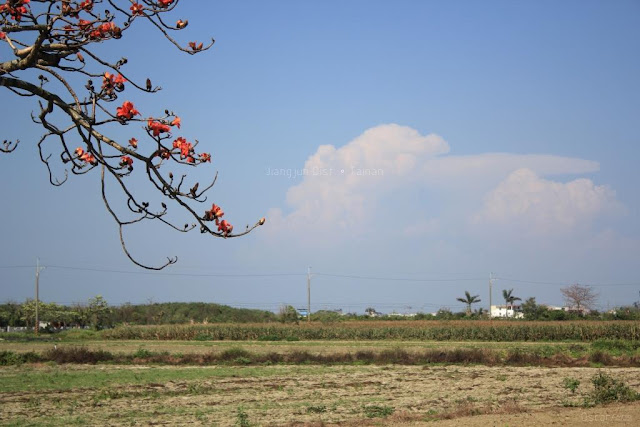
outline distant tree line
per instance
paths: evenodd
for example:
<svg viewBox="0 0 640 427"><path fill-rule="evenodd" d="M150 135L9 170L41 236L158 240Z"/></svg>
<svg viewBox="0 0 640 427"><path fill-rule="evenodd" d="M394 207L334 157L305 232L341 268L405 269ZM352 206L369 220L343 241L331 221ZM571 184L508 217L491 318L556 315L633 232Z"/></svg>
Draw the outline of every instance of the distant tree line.
<svg viewBox="0 0 640 427"><path fill-rule="evenodd" d="M211 323L230 322L237 323L278 321L278 316L272 312L261 310L233 308L229 306L212 303L166 303L132 304L128 303L118 306L109 306L106 300L101 296L97 296L88 300L86 304L78 304L71 306L60 305L55 303L40 302L38 306L39 321L47 326L43 328L53 330L63 328L79 327L84 328L90 327L97 330L125 323L140 325L197 323ZM35 300L30 299L22 303L11 302L0 305L0 327L24 327L33 328L35 323Z"/></svg>

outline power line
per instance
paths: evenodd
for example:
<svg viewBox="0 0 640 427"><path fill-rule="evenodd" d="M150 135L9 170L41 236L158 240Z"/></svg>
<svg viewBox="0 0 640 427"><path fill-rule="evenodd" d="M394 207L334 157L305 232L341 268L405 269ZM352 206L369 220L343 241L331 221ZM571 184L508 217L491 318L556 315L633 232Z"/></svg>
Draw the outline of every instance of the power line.
<svg viewBox="0 0 640 427"><path fill-rule="evenodd" d="M476 281L485 280L482 278L457 278L439 279L417 278L416 279L410 278L379 277L370 276L348 275L325 273L314 273L315 276L320 276L340 278L362 279L367 280L392 281L424 282L447 282L470 281Z"/></svg>
<svg viewBox="0 0 640 427"><path fill-rule="evenodd" d="M144 275L167 276L210 277L272 277L295 276L305 276L305 273L268 273L246 274L211 273L176 273L162 272L140 271L130 271L102 268L80 267L53 265L46 265L47 268L51 269L98 272L124 274ZM22 268L22 266L0 266L0 268ZM29 266L27 267L31 268L34 266Z"/></svg>
<svg viewBox="0 0 640 427"><path fill-rule="evenodd" d="M518 279L508 278L503 278L499 277L495 279L521 283L536 284L544 285L563 286L567 286L571 284L571 282L555 282L535 281ZM601 287L629 286L640 286L640 283L604 283L600 284L596 283L579 283L584 286Z"/></svg>
<svg viewBox="0 0 640 427"><path fill-rule="evenodd" d="M75 271L85 271L105 273L161 276L176 277L213 277L236 278L267 277L297 277L308 276L308 274L302 273L247 273L243 274L225 273L192 273L188 272L180 273L148 271L137 271L123 270L108 268L84 267L57 265L46 265L47 268L51 269ZM390 277L327 273L318 272L312 275L329 278L338 278L364 280L424 283L461 282L477 282L484 281L486 278L476 277L446 278L424 278ZM566 286L571 284L571 282L542 281L503 277L495 277L492 279L519 283L556 286ZM640 283L580 283L586 286L599 287L640 286ZM5 266L0 266L0 269L34 268L32 265L7 265Z"/></svg>

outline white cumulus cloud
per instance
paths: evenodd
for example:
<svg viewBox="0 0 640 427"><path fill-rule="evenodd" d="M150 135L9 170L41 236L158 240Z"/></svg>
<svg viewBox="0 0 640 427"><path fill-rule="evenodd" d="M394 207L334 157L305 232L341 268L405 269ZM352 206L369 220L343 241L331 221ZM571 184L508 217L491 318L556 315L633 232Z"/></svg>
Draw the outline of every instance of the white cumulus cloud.
<svg viewBox="0 0 640 427"><path fill-rule="evenodd" d="M475 218L476 222L500 224L505 226L514 225L529 233L540 233L566 231L582 225L588 224L599 215L619 210L620 206L612 189L603 185L597 186L589 179L582 178L565 183L543 179L530 169L522 168L513 172L485 197L483 209Z"/></svg>
<svg viewBox="0 0 640 427"><path fill-rule="evenodd" d="M387 124L370 128L344 146L323 145L304 163L302 181L289 188L286 195L287 209L272 208L268 214L268 229L275 233L288 233L294 236L311 232L332 237L379 231L381 221L386 229L394 229L404 235L422 235L467 226L469 217L473 228L487 223L516 222L534 224L537 230L571 227L594 218L616 204L615 193L606 186L598 186L588 179L579 179L566 183L556 182L541 178L556 175L591 173L600 169L597 162L576 158L535 154L489 153L463 156L451 155L448 143L436 134L422 135L415 129L395 124ZM440 197L439 202L425 199L433 193ZM401 201L396 205L390 204L389 200Z"/></svg>

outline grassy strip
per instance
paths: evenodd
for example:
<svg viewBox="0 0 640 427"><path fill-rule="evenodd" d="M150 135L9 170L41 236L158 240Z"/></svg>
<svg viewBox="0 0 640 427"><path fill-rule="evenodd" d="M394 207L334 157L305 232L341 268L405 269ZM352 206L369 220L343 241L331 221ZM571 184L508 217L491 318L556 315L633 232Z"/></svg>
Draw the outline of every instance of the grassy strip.
<svg viewBox="0 0 640 427"><path fill-rule="evenodd" d="M274 352L256 353L240 348L231 348L221 352L178 354L152 352L142 348L133 353L113 353L103 350L91 350L85 347L63 347L39 353L31 352L18 353L10 351L0 351L0 365L17 365L28 363L54 362L60 364L94 364L98 363L131 364L205 365L326 364L389 364L412 365L443 364L469 364L525 366L529 365L544 366L625 366L636 367L640 366L640 354L625 354L614 356L607 352L598 349L583 355L572 355L560 351L553 353L546 348L526 350L516 348L505 351L474 348L457 348L444 350L428 349L421 351L408 351L398 348L379 351L366 350L320 354L302 350L294 350L284 353Z"/></svg>
<svg viewBox="0 0 640 427"><path fill-rule="evenodd" d="M153 394L155 388L160 384L165 384L172 381L181 383L224 378L263 378L281 375L282 370L275 366L255 366L249 367L217 366L215 367L151 367L124 369L118 367L102 369L74 369L64 370L59 367L30 370L25 367L15 370L3 372L0 376L0 392L51 391L66 391L80 388L87 389L97 389L113 398L118 397L137 396ZM312 374L323 375L328 368L321 366L287 366L286 373L294 375L298 373L307 375ZM126 391L117 388L124 385L129 386L150 386L150 390L146 388ZM193 387L206 388L206 385L194 385L189 390L194 393L201 390ZM359 369L361 367L340 367L346 370Z"/></svg>
<svg viewBox="0 0 640 427"><path fill-rule="evenodd" d="M235 341L250 340L278 341L317 340L410 340L433 341L492 341L497 342L520 341L563 341L567 340L589 342L601 339L640 340L640 321L579 321L571 322L463 321L441 322L426 321L382 322L347 322L332 324L315 323L295 325L277 324L221 324L199 325L123 326L101 332L101 338L127 340L137 339L148 340L231 340Z"/></svg>

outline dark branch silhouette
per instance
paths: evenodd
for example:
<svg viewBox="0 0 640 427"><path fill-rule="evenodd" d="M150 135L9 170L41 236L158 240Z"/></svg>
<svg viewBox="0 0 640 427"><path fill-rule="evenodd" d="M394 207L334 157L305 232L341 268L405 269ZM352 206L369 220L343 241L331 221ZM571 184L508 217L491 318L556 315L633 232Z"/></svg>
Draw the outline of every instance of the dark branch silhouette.
<svg viewBox="0 0 640 427"><path fill-rule="evenodd" d="M119 99L125 90L154 93L162 89L148 78L141 84L125 72L127 57L115 61L103 58L95 52L95 45L124 37L137 20L147 20L172 44L181 51L193 55L211 49L214 39L207 43L193 41L183 46L169 34L187 27L188 21L179 20L173 25L167 24L168 16L177 6L180 0L132 0L128 2L107 0L5 0L0 5L0 43L7 44L14 57L0 63L0 86L19 96L32 97L38 100L39 111L31 115L33 122L43 127L45 132L37 144L41 160L47 168L51 185L63 185L70 175L84 175L99 169L102 198L106 208L118 225L122 247L128 258L138 266L149 269L161 269L176 262L178 257L170 257L160 266L148 266L137 261L127 249L122 228L148 220L156 220L179 232L187 232L196 228L215 237L230 238L245 235L265 222L264 218L239 233L233 233L233 226L223 218L224 212L215 204L203 213L193 206L207 201L205 194L215 185L216 173L209 184L201 187L199 183L188 184L188 176L183 173L178 181L166 168L166 164L176 164L186 168L211 163L211 154L197 151L198 141L190 142L178 135L181 125L180 117L168 109L161 115L144 118L131 101ZM135 196L127 181L134 168L141 168L152 186L164 199L157 208ZM136 122L144 124L146 137L143 143L134 137L125 142L113 139L105 134L107 125L119 124L124 126ZM114 180L126 202L127 218L116 211L106 189L108 178ZM187 223L183 226L170 221L167 216L169 205L179 208L187 215ZM12 153L21 141L4 140L0 148L2 153ZM57 177L51 168L51 161L58 161L65 166L64 177ZM77 86L78 77L87 78L87 84ZM37 79L31 70L37 70ZM60 153L54 157L51 151Z"/></svg>

